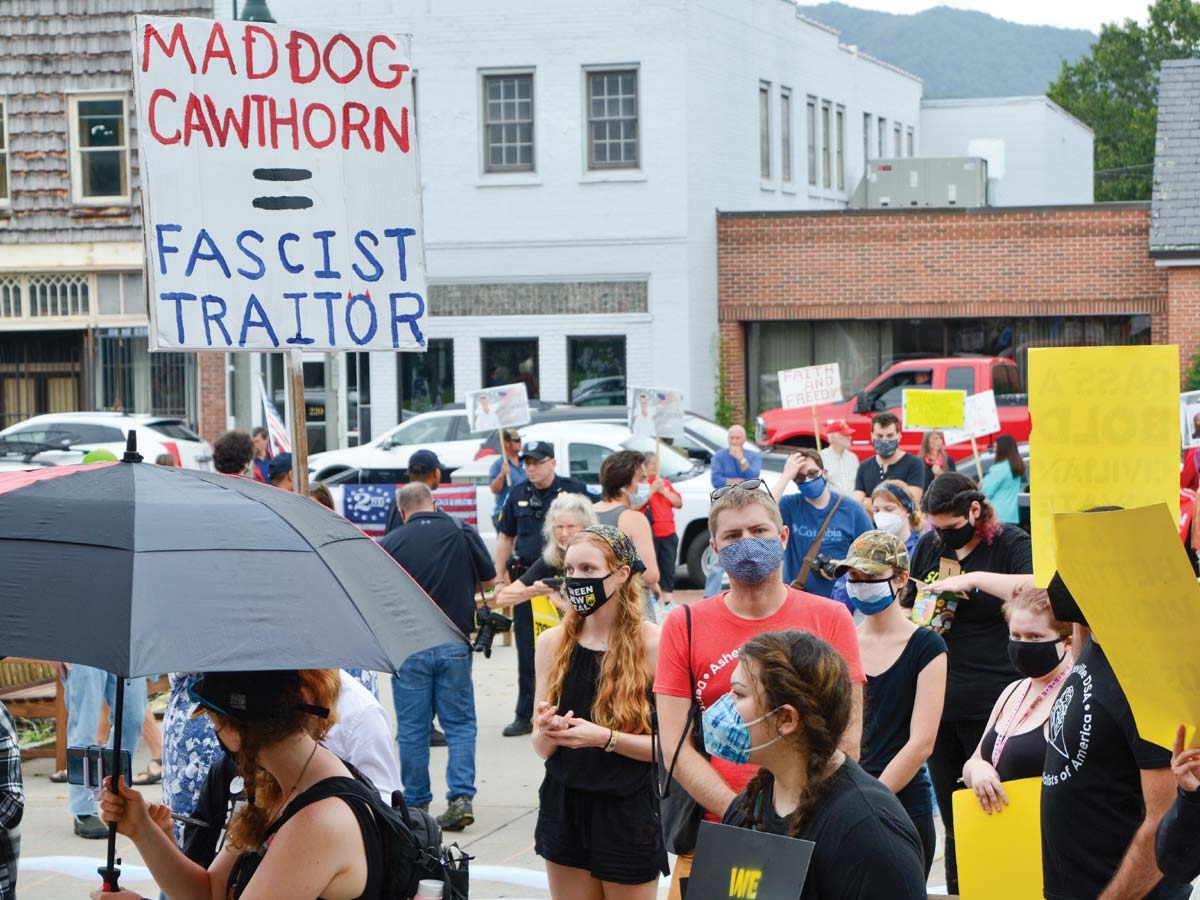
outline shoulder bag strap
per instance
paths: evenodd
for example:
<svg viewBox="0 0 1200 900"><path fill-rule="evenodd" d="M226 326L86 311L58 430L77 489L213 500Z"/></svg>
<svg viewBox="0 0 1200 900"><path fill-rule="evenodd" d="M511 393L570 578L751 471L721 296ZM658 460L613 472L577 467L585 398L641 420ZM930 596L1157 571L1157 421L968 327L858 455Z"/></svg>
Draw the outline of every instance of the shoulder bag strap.
<svg viewBox="0 0 1200 900"><path fill-rule="evenodd" d="M803 590L816 557L820 551L823 538L832 519L845 496L839 493L832 507L826 516L809 549L804 559L800 572L791 584L792 587Z"/></svg>
<svg viewBox="0 0 1200 900"><path fill-rule="evenodd" d="M669 794L670 786L683 744L693 732L699 716L699 705L695 697L695 680L692 662L692 619L690 606L684 605L688 643L687 657L690 689L689 693L690 703L687 720L673 754L670 766L666 766L665 757L662 752L661 737L658 730L656 714L653 718L652 738L652 752L654 765L660 769L655 778L655 791L658 799L665 799Z"/></svg>

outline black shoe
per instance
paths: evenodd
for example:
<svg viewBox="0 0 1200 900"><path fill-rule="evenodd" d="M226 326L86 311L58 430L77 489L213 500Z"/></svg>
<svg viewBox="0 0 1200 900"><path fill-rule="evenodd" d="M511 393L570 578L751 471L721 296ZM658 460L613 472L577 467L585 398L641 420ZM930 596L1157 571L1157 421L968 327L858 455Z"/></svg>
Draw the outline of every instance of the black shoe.
<svg viewBox="0 0 1200 900"><path fill-rule="evenodd" d="M429 745L432 747L443 747L447 746L446 735L441 731L435 727L431 729Z"/></svg>
<svg viewBox="0 0 1200 900"><path fill-rule="evenodd" d="M103 839L109 836L109 827L96 815L74 816L74 834L82 838L89 839Z"/></svg>
<svg viewBox="0 0 1200 900"><path fill-rule="evenodd" d="M508 737L527 735L532 733L532 723L530 719L517 716L502 732L503 736Z"/></svg>

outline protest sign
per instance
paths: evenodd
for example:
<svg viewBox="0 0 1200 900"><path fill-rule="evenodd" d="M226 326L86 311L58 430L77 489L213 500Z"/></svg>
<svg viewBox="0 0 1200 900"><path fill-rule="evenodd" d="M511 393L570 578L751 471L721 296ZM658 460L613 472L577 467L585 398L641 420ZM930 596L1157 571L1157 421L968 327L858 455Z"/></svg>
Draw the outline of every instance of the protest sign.
<svg viewBox="0 0 1200 900"><path fill-rule="evenodd" d="M1037 348L1028 351L1029 406L1032 423L1030 458L1037 470L1031 482L1031 521L1035 580L1044 587L1055 571L1053 513L1080 512L1098 506L1140 507L1164 501L1177 517L1179 464L1178 427L1179 354L1176 346L1125 346L1117 347Z"/></svg>
<svg viewBox="0 0 1200 900"><path fill-rule="evenodd" d="M964 403L963 414L963 424L961 428L946 428L943 432L945 446L951 446L980 438L987 437L1000 431L1000 426L994 391L990 390L967 396Z"/></svg>
<svg viewBox="0 0 1200 900"><path fill-rule="evenodd" d="M913 390L905 389L902 394L902 420L904 430L926 430L963 427L964 421L965 392L960 390Z"/></svg>
<svg viewBox="0 0 1200 900"><path fill-rule="evenodd" d="M535 595L530 601L533 623L533 634L535 643L542 634L550 628L558 626L562 623L562 617L557 607L548 595Z"/></svg>
<svg viewBox="0 0 1200 900"><path fill-rule="evenodd" d="M334 509L370 536L379 537L385 533L388 515L395 502L397 490L404 485L394 484L349 484L328 486L334 503ZM434 498L440 511L473 526L477 525L476 488L475 484L443 484L433 491Z"/></svg>
<svg viewBox="0 0 1200 900"><path fill-rule="evenodd" d="M1053 521L1059 572L1092 628L1128 699L1140 736L1147 740L1170 748L1179 724L1187 725L1192 741L1200 721L1200 658L1195 651L1200 644L1200 591L1180 541L1175 515L1164 504L1107 512L1057 514Z"/></svg>
<svg viewBox="0 0 1200 900"><path fill-rule="evenodd" d="M801 896L815 846L813 842L750 829L702 821L699 826L686 896L690 900L727 900L732 897L741 900L793 900Z"/></svg>
<svg viewBox="0 0 1200 900"><path fill-rule="evenodd" d="M842 390L839 365L834 363L778 371L778 377L782 408L813 406L840 401L842 397Z"/></svg>
<svg viewBox="0 0 1200 900"><path fill-rule="evenodd" d="M134 72L151 322L150 349L243 350L419 350L425 348L426 282L417 152L410 124L413 95L409 36L292 28L236 21L136 16L133 32Z"/></svg>
<svg viewBox="0 0 1200 900"><path fill-rule="evenodd" d="M1180 420L1182 446L1186 448L1200 447L1200 390L1180 394Z"/></svg>
<svg viewBox="0 0 1200 900"><path fill-rule="evenodd" d="M636 435L660 438L677 438L682 436L684 432L683 394L677 390L633 387L630 392L629 425L632 432Z"/></svg>
<svg viewBox="0 0 1200 900"><path fill-rule="evenodd" d="M1034 777L1002 783L1009 802L999 813L985 814L973 790L957 790L952 795L954 826L960 896L974 900L1026 900L1043 897L1040 807L1041 777ZM1004 860L1002 869L997 869L997 851L1003 848Z"/></svg>
<svg viewBox="0 0 1200 900"><path fill-rule="evenodd" d="M517 427L528 424L531 420L526 386L523 382L491 387L476 391L466 392L465 403L468 418L469 428L472 433L493 431L503 428Z"/></svg>

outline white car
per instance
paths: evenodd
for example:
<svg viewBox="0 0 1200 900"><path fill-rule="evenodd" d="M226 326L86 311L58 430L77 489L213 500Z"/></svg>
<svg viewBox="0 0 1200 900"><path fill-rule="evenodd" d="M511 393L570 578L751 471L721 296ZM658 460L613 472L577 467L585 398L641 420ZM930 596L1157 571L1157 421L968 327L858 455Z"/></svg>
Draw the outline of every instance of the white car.
<svg viewBox="0 0 1200 900"><path fill-rule="evenodd" d="M159 454L171 454L182 467L211 470L212 446L191 430L183 420L174 417L97 411L58 413L39 415L0 431L0 469L30 469L45 466L78 464L90 450L107 449L119 458L125 453L127 433L132 430L136 433L138 453L151 464Z"/></svg>

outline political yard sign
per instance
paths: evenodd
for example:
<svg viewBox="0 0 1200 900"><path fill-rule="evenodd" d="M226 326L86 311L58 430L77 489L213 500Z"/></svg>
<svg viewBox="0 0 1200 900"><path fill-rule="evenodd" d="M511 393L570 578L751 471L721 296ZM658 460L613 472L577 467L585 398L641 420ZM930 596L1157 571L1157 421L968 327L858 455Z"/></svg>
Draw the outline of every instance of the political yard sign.
<svg viewBox="0 0 1200 900"><path fill-rule="evenodd" d="M414 134L410 39L407 35L290 28L233 21L137 16L132 29L152 349L239 350L422 350L426 287L417 150Z"/></svg>

